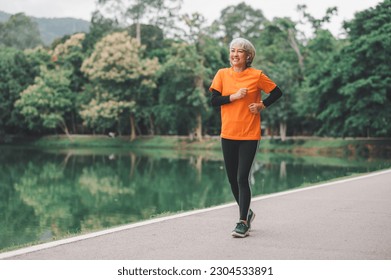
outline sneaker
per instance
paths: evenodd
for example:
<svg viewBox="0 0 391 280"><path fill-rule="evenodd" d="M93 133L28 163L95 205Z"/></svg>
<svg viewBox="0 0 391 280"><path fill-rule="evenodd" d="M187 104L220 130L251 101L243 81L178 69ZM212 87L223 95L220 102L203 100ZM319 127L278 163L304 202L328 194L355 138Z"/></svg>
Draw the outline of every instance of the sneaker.
<svg viewBox="0 0 391 280"><path fill-rule="evenodd" d="M247 224L249 228L250 231L251 229L251 224L255 217L256 216L254 212L250 209L249 210L249 211L247 219Z"/></svg>
<svg viewBox="0 0 391 280"><path fill-rule="evenodd" d="M232 236L235 237L239 237L243 238L249 235L249 228L243 221L239 221L236 226L236 227L232 233Z"/></svg>

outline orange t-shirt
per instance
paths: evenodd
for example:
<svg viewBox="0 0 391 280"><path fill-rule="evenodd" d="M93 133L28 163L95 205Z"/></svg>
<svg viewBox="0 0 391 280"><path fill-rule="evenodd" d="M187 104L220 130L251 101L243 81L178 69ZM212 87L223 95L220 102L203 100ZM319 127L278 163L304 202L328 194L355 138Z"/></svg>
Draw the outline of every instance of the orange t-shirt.
<svg viewBox="0 0 391 280"><path fill-rule="evenodd" d="M247 95L243 98L221 106L221 120L222 124L221 129L221 137L226 139L237 140L257 140L261 139L261 121L260 114L255 114L251 113L248 107L251 103L259 103L261 98L261 92L270 93L277 85L271 80L261 71L250 67L241 72L235 72L232 67L228 68L220 69L216 74L209 89L211 91L214 89L220 92L224 96L230 95L235 93L241 88L248 88Z"/></svg>

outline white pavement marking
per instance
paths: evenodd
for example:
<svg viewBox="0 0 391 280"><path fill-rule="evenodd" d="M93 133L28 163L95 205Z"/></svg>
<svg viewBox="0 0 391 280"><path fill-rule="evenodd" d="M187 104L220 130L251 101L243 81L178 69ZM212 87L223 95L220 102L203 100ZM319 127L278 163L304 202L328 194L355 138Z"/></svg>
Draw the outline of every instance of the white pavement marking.
<svg viewBox="0 0 391 280"><path fill-rule="evenodd" d="M174 219L193 215L230 207L236 205L236 201L235 203L230 203L208 208L190 211L165 217L157 218L149 220L117 227L88 234L84 234L74 237L32 246L3 253L0 253L0 259L4 259L41 250L47 249L66 244L100 236L117 232L130 229L152 224ZM372 177L389 173L391 173L391 169L375 172L364 175L359 175L355 177L330 182L317 185L299 188L267 195L262 195L252 198L252 201L258 201L271 198L314 189L330 186L353 181Z"/></svg>

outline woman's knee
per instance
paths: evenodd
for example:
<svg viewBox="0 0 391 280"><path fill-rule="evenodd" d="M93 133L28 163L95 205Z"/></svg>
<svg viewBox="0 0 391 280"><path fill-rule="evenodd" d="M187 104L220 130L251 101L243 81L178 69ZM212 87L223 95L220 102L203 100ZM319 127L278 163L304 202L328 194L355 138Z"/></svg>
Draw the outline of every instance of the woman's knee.
<svg viewBox="0 0 391 280"><path fill-rule="evenodd" d="M239 188L249 188L249 181L248 176L244 177L240 177L238 178L238 182Z"/></svg>

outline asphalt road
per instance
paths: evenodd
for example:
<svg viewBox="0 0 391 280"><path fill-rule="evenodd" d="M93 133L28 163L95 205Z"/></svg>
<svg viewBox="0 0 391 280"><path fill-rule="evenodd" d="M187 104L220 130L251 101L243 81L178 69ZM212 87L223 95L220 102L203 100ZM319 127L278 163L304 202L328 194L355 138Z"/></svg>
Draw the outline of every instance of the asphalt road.
<svg viewBox="0 0 391 280"><path fill-rule="evenodd" d="M237 221L238 207L234 204L229 204L218 207L185 213L124 226L104 231L49 243L0 254L0 259L77 260L241 260L249 259L288 260L391 260L391 170L383 171L315 186L266 196L254 197L251 206L256 215L249 238L232 238L231 233Z"/></svg>

